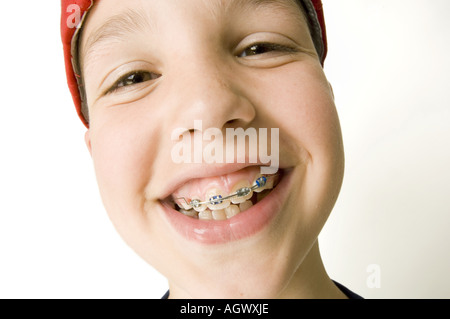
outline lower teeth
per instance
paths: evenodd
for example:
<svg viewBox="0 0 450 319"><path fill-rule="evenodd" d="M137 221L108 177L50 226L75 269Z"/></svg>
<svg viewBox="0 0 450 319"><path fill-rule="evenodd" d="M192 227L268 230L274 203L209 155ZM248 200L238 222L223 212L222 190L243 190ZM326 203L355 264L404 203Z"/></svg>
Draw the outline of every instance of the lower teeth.
<svg viewBox="0 0 450 319"><path fill-rule="evenodd" d="M239 204L232 204L224 209L220 210L214 210L206 209L200 212L193 209L187 210L177 208L178 211L184 215L191 218L203 220L226 220L231 218L243 212L248 209L268 195L272 189L269 189L259 193L255 193L250 199L243 202Z"/></svg>

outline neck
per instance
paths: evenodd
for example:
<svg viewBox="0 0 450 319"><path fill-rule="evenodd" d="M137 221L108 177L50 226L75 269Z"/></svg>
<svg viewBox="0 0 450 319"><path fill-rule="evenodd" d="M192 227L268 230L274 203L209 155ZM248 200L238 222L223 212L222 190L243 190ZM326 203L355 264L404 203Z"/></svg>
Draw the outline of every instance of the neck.
<svg viewBox="0 0 450 319"><path fill-rule="evenodd" d="M332 281L327 274L321 258L318 242L317 240L295 273L287 286L280 294L277 298L284 299L343 299L347 298Z"/></svg>
<svg viewBox="0 0 450 319"><path fill-rule="evenodd" d="M347 298L333 282L327 274L320 254L318 242L316 241L286 286L275 298L284 299L345 299ZM180 289L175 285L171 284L170 287L170 298L184 298L188 299L193 297Z"/></svg>

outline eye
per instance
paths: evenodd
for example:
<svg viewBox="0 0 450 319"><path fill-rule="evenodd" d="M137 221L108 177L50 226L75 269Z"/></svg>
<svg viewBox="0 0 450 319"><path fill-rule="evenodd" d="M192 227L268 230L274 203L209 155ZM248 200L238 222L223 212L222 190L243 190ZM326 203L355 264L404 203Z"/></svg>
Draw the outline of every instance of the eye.
<svg viewBox="0 0 450 319"><path fill-rule="evenodd" d="M258 44L253 44L244 49L241 53L237 55L238 57L242 58L260 55L269 53L274 52L282 52L293 53L298 52L298 50L292 47L287 46L273 43L256 43Z"/></svg>
<svg viewBox="0 0 450 319"><path fill-rule="evenodd" d="M121 89L138 84L158 79L162 75L147 71L134 71L125 75L115 82L115 84L105 93L112 93L120 89Z"/></svg>

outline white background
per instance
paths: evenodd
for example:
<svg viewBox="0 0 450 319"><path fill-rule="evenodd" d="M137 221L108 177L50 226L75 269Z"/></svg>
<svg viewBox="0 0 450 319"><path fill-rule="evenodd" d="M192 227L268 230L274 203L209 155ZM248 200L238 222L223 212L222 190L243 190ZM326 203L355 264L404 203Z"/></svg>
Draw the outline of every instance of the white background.
<svg viewBox="0 0 450 319"><path fill-rule="evenodd" d="M331 277L367 298L450 298L450 292L450 213L450 66L449 57L450 2L446 0L324 0L330 50L324 69L334 89L345 141L347 165L343 188L336 207L320 237L323 258ZM91 161L83 140L84 128L76 116L69 92L66 86L61 42L59 37L60 1L8 1L0 21L2 48L0 52L0 90L1 96L0 153L0 298L160 298L167 288L167 282L123 243L108 219L100 200ZM368 288L367 280L372 274L366 271L370 264L379 268L380 288Z"/></svg>

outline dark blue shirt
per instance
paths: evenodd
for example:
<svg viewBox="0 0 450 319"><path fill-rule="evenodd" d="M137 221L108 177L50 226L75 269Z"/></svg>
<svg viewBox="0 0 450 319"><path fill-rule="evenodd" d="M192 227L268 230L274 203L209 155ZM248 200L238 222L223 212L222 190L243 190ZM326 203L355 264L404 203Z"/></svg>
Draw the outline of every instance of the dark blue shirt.
<svg viewBox="0 0 450 319"><path fill-rule="evenodd" d="M333 281L338 288L350 299L364 299L364 298L357 294L353 292L341 284L335 281ZM162 298L163 299L168 299L170 294L170 290L169 292L168 290Z"/></svg>

